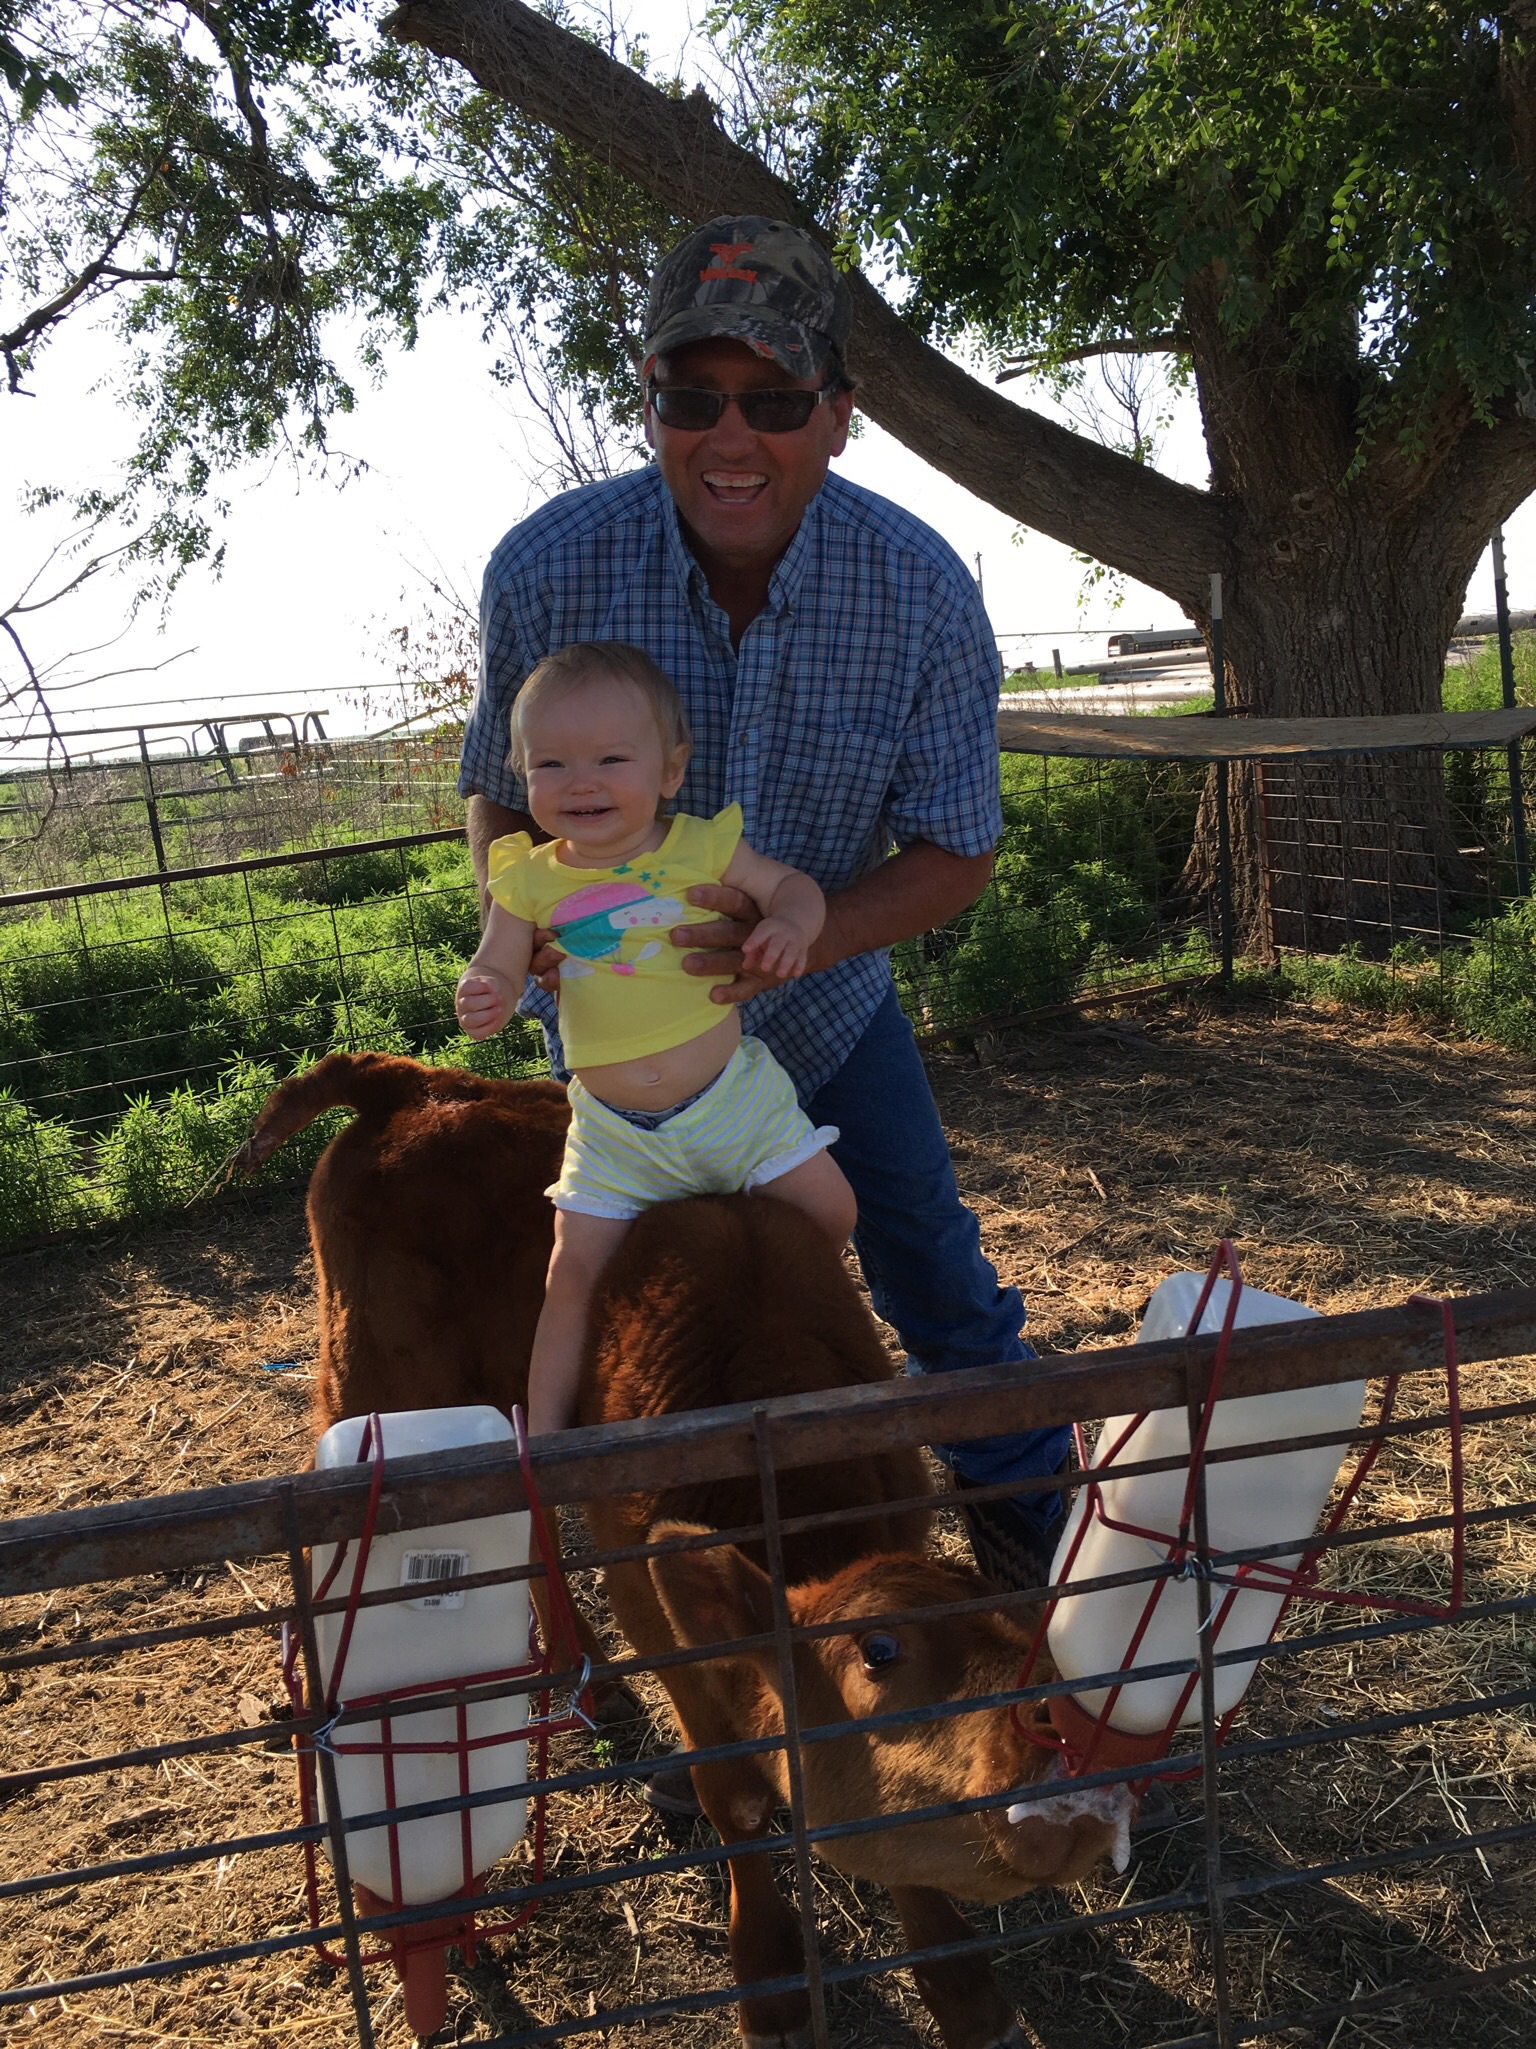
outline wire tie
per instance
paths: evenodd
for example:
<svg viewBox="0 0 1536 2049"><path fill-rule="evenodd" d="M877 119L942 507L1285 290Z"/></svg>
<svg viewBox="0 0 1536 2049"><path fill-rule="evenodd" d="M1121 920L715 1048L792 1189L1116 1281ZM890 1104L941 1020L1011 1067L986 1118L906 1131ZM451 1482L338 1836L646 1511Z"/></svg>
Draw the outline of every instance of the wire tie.
<svg viewBox="0 0 1536 2049"><path fill-rule="evenodd" d="M594 1720L581 1705L581 1701L590 1684L592 1661L590 1655L583 1654L580 1672L568 1698L564 1714L581 1722L589 1731L596 1732L597 1725Z"/></svg>
<svg viewBox="0 0 1536 2049"><path fill-rule="evenodd" d="M345 1710L345 1703L339 1703L328 1720L311 1733L309 1740L313 1749L322 1750L333 1756L337 1754L331 1740L332 1733Z"/></svg>
<svg viewBox="0 0 1536 2049"><path fill-rule="evenodd" d="M1182 1580L1204 1580L1211 1583L1216 1577L1215 1570L1211 1560L1189 1552L1182 1561L1175 1576Z"/></svg>

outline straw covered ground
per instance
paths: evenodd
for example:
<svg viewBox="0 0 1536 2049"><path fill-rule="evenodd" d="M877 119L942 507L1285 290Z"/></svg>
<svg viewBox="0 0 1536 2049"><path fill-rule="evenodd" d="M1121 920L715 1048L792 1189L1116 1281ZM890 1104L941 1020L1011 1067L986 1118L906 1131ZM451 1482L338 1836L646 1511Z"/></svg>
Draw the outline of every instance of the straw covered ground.
<svg viewBox="0 0 1536 2049"><path fill-rule="evenodd" d="M1416 1289L1463 1292L1536 1283L1536 1068L1516 1056L1337 1014L1166 1008L1149 1017L1010 1036L933 1064L961 1178L1000 1269L1027 1292L1036 1344L1067 1350L1127 1339L1151 1287L1231 1234L1253 1282L1331 1310L1397 1302ZM293 1196L204 1208L164 1228L78 1241L0 1261L0 1502L17 1516L249 1478L302 1466L315 1315L302 1219ZM1536 1822L1536 1724L1521 1706L1278 1752L1223 1774L1227 1876L1262 1882L1381 1849L1405 1854L1384 1873L1346 1872L1251 1890L1229 1907L1231 1989L1238 2016L1268 2015L1536 1953L1536 1855L1523 1842L1452 1859L1411 1854L1445 1834ZM1121 1905L1128 1919L1010 1950L999 1966L1037 2049L1131 2049L1200 2031L1212 2013L1209 1939L1200 1913L1128 1914L1201 1881L1204 1837L1193 1792L1180 1827L1137 1844L1130 1871L990 1912L1003 1933ZM574 1895L455 1981L447 2040L461 2041L726 1981L723 1893L707 1869ZM0 1682L6 1769L149 1745L269 1717L280 1696L274 1638L268 1627L210 1642L24 1670ZM0 1903L0 1984L50 1980L298 1927L303 1912L299 1854L289 1848ZM277 1729L269 1747L54 1783L0 1807L5 1879L286 1826L296 1818L291 1764ZM351 2039L346 1984L298 1950L221 1971L0 2009L8 2037L40 2045L342 2044ZM1262 1669L1239 1726L1248 1737L1321 1730L1532 1686L1533 1626L1519 1613L1322 1651ZM262 1561L8 1604L6 1651L273 1605L284 1597L280 1565ZM1396 2010L1287 2038L1408 2049L1526 2044L1536 2037L1536 1996L1516 1982L1477 2000ZM598 1868L708 1839L653 1817L633 1790L602 1790L551 1803L554 1869ZM832 2034L851 2049L936 2039L904 1976L834 1993ZM1435 1514L1447 1501L1447 1444L1439 1433L1400 1441L1369 1484L1372 1522ZM1335 1568L1349 1586L1434 1597L1448 1586L1448 1540L1437 1534L1363 1544ZM1517 1418L1469 1434L1469 1498L1479 1508L1536 1497L1536 1424ZM1469 1541L1469 1599L1494 1604L1526 1594L1536 1562L1536 1526L1517 1519L1479 1525ZM901 1946L887 1900L823 1872L817 1908L830 1961ZM723 2012L614 2031L615 2042L728 2043L732 2023ZM1531 1363L1468 1374L1473 1403L1536 1400L1536 1369ZM381 2044L408 2040L388 1969L369 1973ZM621 1758L666 1745L660 1715L607 1739ZM1297 1614L1291 1633L1348 1624L1335 1608ZM561 1756L577 1767L592 1746L571 1742Z"/></svg>

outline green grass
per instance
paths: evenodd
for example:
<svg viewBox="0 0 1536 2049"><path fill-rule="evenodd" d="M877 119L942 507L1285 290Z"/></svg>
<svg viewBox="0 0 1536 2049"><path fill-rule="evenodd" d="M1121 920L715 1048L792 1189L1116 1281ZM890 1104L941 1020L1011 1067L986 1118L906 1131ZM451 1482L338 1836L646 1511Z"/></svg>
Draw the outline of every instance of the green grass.
<svg viewBox="0 0 1536 2049"><path fill-rule="evenodd" d="M1354 948L1333 956L1282 956L1278 974L1282 986L1298 999L1336 1001L1371 1014L1400 1016L1450 1029L1460 1036L1492 1042L1526 1054L1536 1054L1536 899L1526 898L1499 916L1479 922L1464 942L1435 950L1400 944L1383 960L1363 958ZM1255 988L1273 987L1274 977L1247 970L1246 979Z"/></svg>
<svg viewBox="0 0 1536 2049"><path fill-rule="evenodd" d="M1031 671L1020 669L1007 674L1002 686L1004 693L1099 687L1101 678L1098 672L1075 674L1067 673L1058 678L1050 668Z"/></svg>
<svg viewBox="0 0 1536 2049"><path fill-rule="evenodd" d="M375 1048L496 1074L542 1072L542 1040L524 1023L482 1045L461 1036L452 1013L452 987L477 938L475 895L466 852L458 842L335 859L28 910L0 924L0 1242L178 1207L214 1185L271 1087L329 1050ZM914 1022L938 1030L1207 971L1215 964L1205 928L1172 916L1207 773L1201 765L1120 763L1005 755L1002 760L1004 826L991 889L948 927L894 950L897 987ZM1280 974L1292 992L1441 1022L1460 1032L1536 1052L1536 913L1529 901L1476 926L1438 954L1400 948L1388 958L1287 959ZM1507 773L1500 750L1448 757L1447 784L1469 830L1496 846L1507 829ZM1471 709L1499 699L1496 649L1447 678L1447 703ZM304 1171L347 1114L340 1111L285 1147L267 1171L279 1177ZM1536 687L1536 635L1517 644L1519 687L1529 702Z"/></svg>
<svg viewBox="0 0 1536 2049"><path fill-rule="evenodd" d="M1204 970L1210 955L1203 932L1160 925L1156 907L1172 900L1190 844L1204 776L1202 767L1002 756L1003 826L991 887L978 903L941 931L895 950L897 989L914 1020L933 1029L1059 1003L1081 995Z"/></svg>
<svg viewBox="0 0 1536 2049"><path fill-rule="evenodd" d="M496 1073L538 1072L543 1045L534 1027L519 1021L488 1046L466 1040L453 1017L453 985L477 938L475 895L465 849L453 843L79 901L0 924L0 1238L16 1239L102 1219L155 1213L193 1199L244 1136L270 1087L328 1050L373 1048ZM283 1150L273 1171L301 1172L338 1124L334 1118Z"/></svg>
<svg viewBox="0 0 1536 2049"><path fill-rule="evenodd" d="M1442 694L1443 708L1450 711L1479 711L1499 708L1503 702L1498 641L1489 640L1469 663L1456 662L1447 669ZM1524 633L1513 636L1512 648L1516 703L1527 707L1536 706L1536 634Z"/></svg>

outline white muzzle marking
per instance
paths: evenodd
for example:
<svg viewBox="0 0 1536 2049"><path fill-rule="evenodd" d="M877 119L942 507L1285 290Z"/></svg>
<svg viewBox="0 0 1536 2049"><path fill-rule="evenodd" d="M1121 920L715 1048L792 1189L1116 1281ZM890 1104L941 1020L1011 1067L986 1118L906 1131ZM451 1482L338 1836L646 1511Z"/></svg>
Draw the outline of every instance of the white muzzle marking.
<svg viewBox="0 0 1536 2049"><path fill-rule="evenodd" d="M1061 1772L1059 1759L1053 1758L1049 1770L1037 1786L1059 1783L1063 1790L1050 1795L1018 1801L1008 1808L1006 1819L1013 1826L1037 1819L1057 1825L1064 1825L1081 1814L1110 1823L1116 1830L1110 1858L1116 1874L1124 1873L1129 1862L1130 1844L1129 1833L1135 1802L1126 1783L1079 1789Z"/></svg>

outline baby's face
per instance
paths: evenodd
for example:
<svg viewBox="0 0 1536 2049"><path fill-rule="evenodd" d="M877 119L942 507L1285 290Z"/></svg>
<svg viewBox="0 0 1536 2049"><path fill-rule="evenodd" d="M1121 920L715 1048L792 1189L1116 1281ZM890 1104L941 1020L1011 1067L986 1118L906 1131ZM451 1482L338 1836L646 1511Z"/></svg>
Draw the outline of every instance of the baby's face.
<svg viewBox="0 0 1536 2049"><path fill-rule="evenodd" d="M651 706L637 687L620 678L600 678L545 699L524 722L523 735L530 811L542 829L586 856L616 861L641 848L654 829L660 802L679 788L686 756L668 759Z"/></svg>

